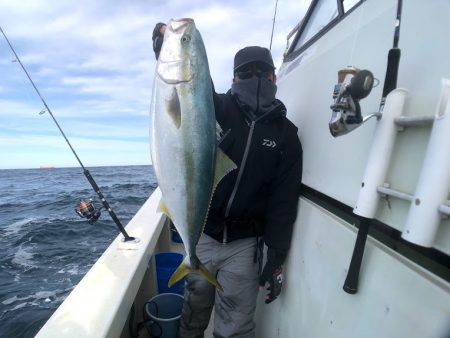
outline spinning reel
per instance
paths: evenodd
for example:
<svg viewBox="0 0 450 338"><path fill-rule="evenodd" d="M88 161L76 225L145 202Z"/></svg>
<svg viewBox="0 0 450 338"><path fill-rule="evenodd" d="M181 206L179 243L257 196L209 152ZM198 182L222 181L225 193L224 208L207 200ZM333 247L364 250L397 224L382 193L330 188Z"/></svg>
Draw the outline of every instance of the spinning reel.
<svg viewBox="0 0 450 338"><path fill-rule="evenodd" d="M75 209L75 211L81 218L85 218L88 220L89 224L93 224L98 220L101 215L101 206L100 208L96 208L94 204L92 199L88 199L90 200L82 200L80 201L78 209Z"/></svg>
<svg viewBox="0 0 450 338"><path fill-rule="evenodd" d="M368 70L362 70L352 67L348 67L338 71L338 83L335 85L333 93L334 104L329 107L333 110L329 126L330 132L335 137L346 134L364 123L373 116L380 117L381 113L374 113L364 117L362 116L359 101L369 95L373 87L374 81L374 75Z"/></svg>

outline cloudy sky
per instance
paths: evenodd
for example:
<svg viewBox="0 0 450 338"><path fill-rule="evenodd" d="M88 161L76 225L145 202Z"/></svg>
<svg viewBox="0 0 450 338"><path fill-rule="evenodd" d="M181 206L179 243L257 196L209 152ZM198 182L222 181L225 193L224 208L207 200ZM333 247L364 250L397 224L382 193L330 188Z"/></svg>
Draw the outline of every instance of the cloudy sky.
<svg viewBox="0 0 450 338"><path fill-rule="evenodd" d="M212 77L218 92L227 91L231 82L233 58L236 51L247 45L259 45L269 47L275 4L275 0L231 0L227 1L183 0L152 1L148 0L26 0L0 0L0 25L18 54L22 62L85 166L151 164L149 136L151 89L156 65L151 40L153 27L158 21L167 22L170 18L193 17L205 43ZM39 114L43 109L43 105L1 34L0 35L0 168L35 168L45 164L61 167L79 166L49 114ZM310 2L306 0L279 0L272 49L276 66L279 67L286 44L286 36L302 18Z"/></svg>

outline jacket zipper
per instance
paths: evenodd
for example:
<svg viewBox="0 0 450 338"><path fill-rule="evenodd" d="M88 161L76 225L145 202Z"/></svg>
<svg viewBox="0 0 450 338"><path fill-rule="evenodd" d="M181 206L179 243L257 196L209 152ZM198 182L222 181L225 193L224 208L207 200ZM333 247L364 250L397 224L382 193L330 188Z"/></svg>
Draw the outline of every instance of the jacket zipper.
<svg viewBox="0 0 450 338"><path fill-rule="evenodd" d="M249 134L247 141L246 146L238 175L232 192L229 199L226 210L225 215L225 219L227 219L229 215L230 209L237 192L245 167L250 147L254 129L256 122L263 118L271 112L268 112L262 116L258 117L251 122ZM226 221L224 226L222 244L227 244L228 240L228 227ZM257 108L255 114L259 111L259 95L261 84L261 78L258 82L257 95Z"/></svg>
<svg viewBox="0 0 450 338"><path fill-rule="evenodd" d="M228 202L225 214L225 219L227 219L234 199L237 192L238 187L244 171L250 147L253 134L254 128L256 121L252 121L250 128L249 135L247 139L246 147L244 153L239 172L233 189ZM227 242L228 236L227 225L225 221L225 224L223 232L223 237L222 244L226 244Z"/></svg>

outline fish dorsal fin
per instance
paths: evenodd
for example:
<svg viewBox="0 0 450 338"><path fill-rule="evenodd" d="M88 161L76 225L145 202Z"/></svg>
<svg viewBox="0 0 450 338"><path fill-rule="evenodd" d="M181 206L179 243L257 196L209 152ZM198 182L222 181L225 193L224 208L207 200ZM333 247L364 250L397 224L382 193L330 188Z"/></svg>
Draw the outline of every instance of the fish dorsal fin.
<svg viewBox="0 0 450 338"><path fill-rule="evenodd" d="M215 169L213 185L212 186L212 190L208 207L207 215L208 215L213 195L217 186L222 179L226 175L231 171L237 168L236 164L218 147L216 149L216 154ZM202 233L207 221L208 216L206 216L202 228Z"/></svg>
<svg viewBox="0 0 450 338"><path fill-rule="evenodd" d="M172 221L173 222L171 215L166 205L162 199L161 199L158 206L157 211L166 214Z"/></svg>
<svg viewBox="0 0 450 338"><path fill-rule="evenodd" d="M181 124L181 113L180 102L178 94L176 87L172 87L172 90L168 96L165 101L166 109L167 114L171 117L172 120L177 129L179 129Z"/></svg>
<svg viewBox="0 0 450 338"><path fill-rule="evenodd" d="M218 147L217 146L216 154L215 173L214 178L213 187L212 191L214 192L218 184L226 174L227 174L231 171L237 168L236 164Z"/></svg>

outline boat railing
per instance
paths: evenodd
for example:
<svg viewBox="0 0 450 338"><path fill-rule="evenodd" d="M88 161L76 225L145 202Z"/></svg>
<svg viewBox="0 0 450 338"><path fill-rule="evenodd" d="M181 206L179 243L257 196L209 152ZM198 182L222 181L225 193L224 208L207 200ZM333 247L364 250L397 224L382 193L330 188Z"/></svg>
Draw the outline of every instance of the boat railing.
<svg viewBox="0 0 450 338"><path fill-rule="evenodd" d="M166 220L163 214L156 211L161 195L158 188L150 197L126 226L127 232L138 240L131 242L124 242L122 234L118 236L59 307L35 337L43 338L54 337L110 337L121 337L126 329L128 318L137 294L140 290L142 281L148 270L150 262Z"/></svg>

